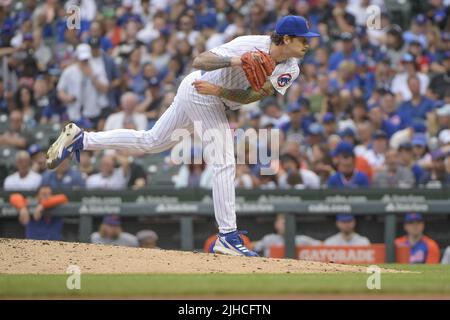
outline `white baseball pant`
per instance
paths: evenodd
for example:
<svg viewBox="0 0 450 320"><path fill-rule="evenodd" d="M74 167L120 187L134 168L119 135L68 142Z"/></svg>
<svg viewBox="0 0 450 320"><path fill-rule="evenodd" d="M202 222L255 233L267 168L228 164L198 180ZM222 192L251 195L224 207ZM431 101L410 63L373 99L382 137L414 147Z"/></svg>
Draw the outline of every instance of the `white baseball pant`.
<svg viewBox="0 0 450 320"><path fill-rule="evenodd" d="M213 161L213 197L215 217L219 227L219 232L224 233L236 231L235 196L234 180L235 176L234 145L232 136L228 121L226 117L224 104L217 97L198 94L191 83L202 76L200 71L195 71L189 75L182 81L172 104L160 118L151 130L145 131L140 131L125 129L121 129L99 132L84 132L84 150L98 150L109 149L142 151L148 153L159 153L172 147L179 142L170 138L172 133L176 128L185 129L192 133L195 129L199 130L198 135L204 137L209 135L208 130L215 129L213 140L218 149L223 150L221 161ZM210 142L203 140L203 147ZM194 127L194 122L202 124Z"/></svg>

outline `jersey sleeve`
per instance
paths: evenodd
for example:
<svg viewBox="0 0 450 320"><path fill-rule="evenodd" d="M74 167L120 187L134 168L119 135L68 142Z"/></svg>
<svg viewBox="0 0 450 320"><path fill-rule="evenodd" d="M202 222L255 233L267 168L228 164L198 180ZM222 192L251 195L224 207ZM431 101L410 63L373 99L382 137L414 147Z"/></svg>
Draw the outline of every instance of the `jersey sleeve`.
<svg viewBox="0 0 450 320"><path fill-rule="evenodd" d="M427 264L436 264L440 262L440 251L439 247L435 241L429 238L424 238L425 243L427 244L428 250L428 255L426 261Z"/></svg>
<svg viewBox="0 0 450 320"><path fill-rule="evenodd" d="M283 95L285 94L287 90L297 78L299 75L300 70L299 69L298 64L296 59L290 59L283 64L278 64L269 79L272 85L276 91Z"/></svg>
<svg viewBox="0 0 450 320"><path fill-rule="evenodd" d="M214 48L210 50L209 51L220 56L227 57L232 57L239 56L246 52L245 49L242 49L241 40L239 37L238 38Z"/></svg>

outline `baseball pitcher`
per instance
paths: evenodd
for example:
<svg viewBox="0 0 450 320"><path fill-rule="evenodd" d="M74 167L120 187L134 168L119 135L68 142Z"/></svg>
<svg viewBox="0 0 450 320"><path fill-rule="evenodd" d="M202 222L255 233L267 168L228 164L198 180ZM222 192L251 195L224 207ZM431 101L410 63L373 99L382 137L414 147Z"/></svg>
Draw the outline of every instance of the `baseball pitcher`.
<svg viewBox="0 0 450 320"><path fill-rule="evenodd" d="M47 152L47 164L50 169L56 168L64 159L75 153L78 159L81 150L100 150L109 149L142 151L148 153L159 153L174 146L178 141L171 140L171 134L175 129L182 128L190 131L199 130L198 135L203 137L205 132L214 130L214 150L221 150L220 157L216 157L213 163L213 197L215 217L219 227L218 237L213 248L213 252L232 255L257 256L257 254L244 246L236 224L235 201L235 166L232 134L225 113L226 109L236 109L241 105L257 101L277 91L283 95L299 74L298 59L302 58L309 47L308 38L320 36L310 31L307 21L301 16L285 16L276 23L275 32L270 36L262 35L242 36L200 55L194 59L193 66L198 70L191 73L182 81L172 104L156 123L151 130L141 131L122 129L100 132L85 132L73 123L67 124L58 138ZM194 126L194 122L200 122L201 126Z"/></svg>

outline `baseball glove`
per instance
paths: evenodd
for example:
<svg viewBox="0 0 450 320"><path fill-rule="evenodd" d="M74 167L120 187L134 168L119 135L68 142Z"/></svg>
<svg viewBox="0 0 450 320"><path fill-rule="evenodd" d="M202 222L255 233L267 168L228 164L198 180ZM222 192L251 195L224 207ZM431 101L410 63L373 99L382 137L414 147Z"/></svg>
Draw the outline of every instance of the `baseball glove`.
<svg viewBox="0 0 450 320"><path fill-rule="evenodd" d="M242 66L243 69L248 81L253 89L254 90L259 92L262 88L268 76L270 76L275 68L276 64L272 57L268 54L258 49L257 51L253 51L245 53L241 56Z"/></svg>

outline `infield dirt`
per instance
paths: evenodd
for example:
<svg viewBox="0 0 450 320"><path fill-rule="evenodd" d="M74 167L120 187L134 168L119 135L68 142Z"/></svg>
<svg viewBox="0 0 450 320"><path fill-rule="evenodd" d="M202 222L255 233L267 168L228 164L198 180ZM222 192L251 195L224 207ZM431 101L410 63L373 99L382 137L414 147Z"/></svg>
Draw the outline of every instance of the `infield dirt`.
<svg viewBox="0 0 450 320"><path fill-rule="evenodd" d="M0 239L0 274L65 274L69 265L77 265L82 273L101 274L153 273L158 274L196 274L219 273L233 274L254 273L276 274L289 273L366 273L366 267L355 266L286 259L250 258L190 252L150 249L120 247L79 243L9 239ZM396 270L383 269L383 272L400 272Z"/></svg>

